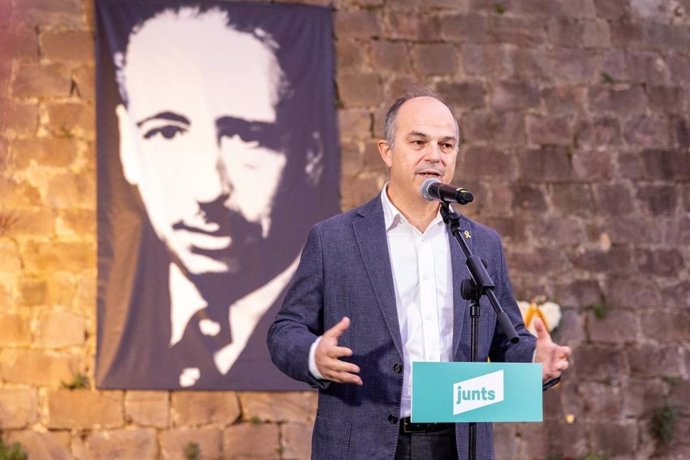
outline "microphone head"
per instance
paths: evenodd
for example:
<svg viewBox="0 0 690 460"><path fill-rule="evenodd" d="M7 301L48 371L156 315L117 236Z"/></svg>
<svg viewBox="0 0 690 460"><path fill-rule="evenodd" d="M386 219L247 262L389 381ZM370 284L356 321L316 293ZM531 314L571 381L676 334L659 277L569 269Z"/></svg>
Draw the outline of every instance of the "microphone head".
<svg viewBox="0 0 690 460"><path fill-rule="evenodd" d="M431 195L430 191L430 187L435 183L440 183L441 181L435 178L427 178L422 184L420 190L421 195L424 199L432 201L436 199Z"/></svg>

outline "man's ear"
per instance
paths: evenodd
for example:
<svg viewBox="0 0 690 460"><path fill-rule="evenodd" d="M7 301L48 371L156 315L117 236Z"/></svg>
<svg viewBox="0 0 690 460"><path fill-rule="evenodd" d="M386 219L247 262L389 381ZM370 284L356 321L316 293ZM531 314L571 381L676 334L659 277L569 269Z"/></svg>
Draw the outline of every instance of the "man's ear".
<svg viewBox="0 0 690 460"><path fill-rule="evenodd" d="M385 140L380 140L377 142L377 146L382 159L388 168L390 169L392 165L392 151L389 143Z"/></svg>
<svg viewBox="0 0 690 460"><path fill-rule="evenodd" d="M119 142L119 153L125 179L132 185L139 185L141 174L140 164L138 158L136 135L136 130L126 108L120 103L116 108L116 112L118 120L119 132L120 137Z"/></svg>

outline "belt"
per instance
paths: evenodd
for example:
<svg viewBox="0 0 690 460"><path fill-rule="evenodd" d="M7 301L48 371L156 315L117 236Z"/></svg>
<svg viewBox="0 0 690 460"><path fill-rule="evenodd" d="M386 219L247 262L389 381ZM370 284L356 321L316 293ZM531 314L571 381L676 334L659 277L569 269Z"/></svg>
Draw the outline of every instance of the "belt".
<svg viewBox="0 0 690 460"><path fill-rule="evenodd" d="M410 434L413 433L426 433L437 432L449 429L454 429L454 423L412 423L410 417L400 418L400 433Z"/></svg>

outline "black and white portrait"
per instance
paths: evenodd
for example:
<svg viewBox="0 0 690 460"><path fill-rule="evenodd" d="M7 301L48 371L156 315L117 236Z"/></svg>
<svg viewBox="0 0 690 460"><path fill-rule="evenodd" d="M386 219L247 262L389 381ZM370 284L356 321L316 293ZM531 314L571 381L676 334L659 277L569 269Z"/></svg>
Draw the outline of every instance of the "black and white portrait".
<svg viewBox="0 0 690 460"><path fill-rule="evenodd" d="M298 262L302 243L312 223L338 212L339 166L333 85L332 28L329 10L314 7L218 2L137 2L98 0L97 5L99 35L98 58L98 135L99 265L97 379L101 388L301 389L273 368L265 344L266 331Z"/></svg>

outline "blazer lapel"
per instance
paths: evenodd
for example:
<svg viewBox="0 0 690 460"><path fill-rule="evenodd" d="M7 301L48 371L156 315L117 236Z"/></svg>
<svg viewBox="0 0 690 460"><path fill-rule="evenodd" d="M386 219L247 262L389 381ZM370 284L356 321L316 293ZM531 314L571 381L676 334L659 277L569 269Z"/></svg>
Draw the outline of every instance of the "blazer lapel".
<svg viewBox="0 0 690 460"><path fill-rule="evenodd" d="M353 228L358 247L367 273L375 293L378 304L400 357L403 357L402 343L395 299L395 294L386 234L383 210L380 196L377 196L359 211L360 218L353 221Z"/></svg>
<svg viewBox="0 0 690 460"><path fill-rule="evenodd" d="M463 326L465 318L469 315L469 301L462 298L460 289L461 283L464 279L470 278L470 273L466 263L466 258L460 246L452 234L448 232L451 256L454 310L453 343L453 357L457 356L461 340L465 340L469 342L469 337L462 337ZM461 216L460 223L461 234L470 249L472 249L472 237L469 222ZM467 355L467 359L471 358Z"/></svg>

